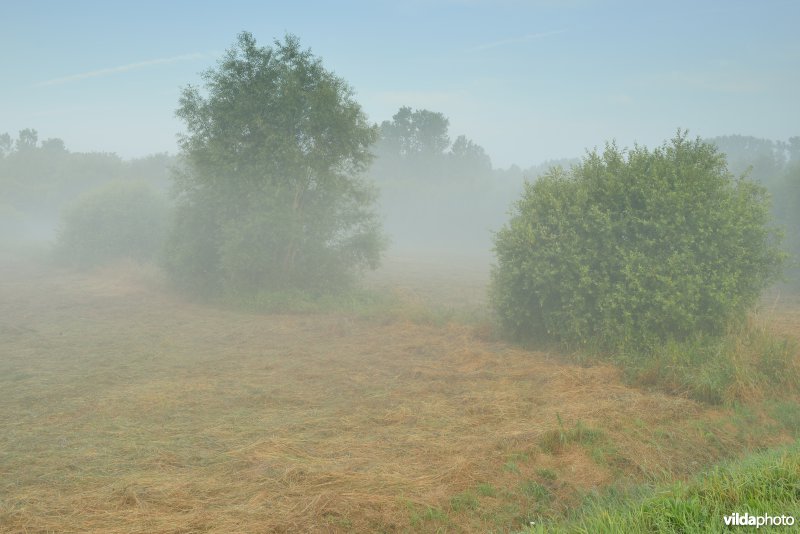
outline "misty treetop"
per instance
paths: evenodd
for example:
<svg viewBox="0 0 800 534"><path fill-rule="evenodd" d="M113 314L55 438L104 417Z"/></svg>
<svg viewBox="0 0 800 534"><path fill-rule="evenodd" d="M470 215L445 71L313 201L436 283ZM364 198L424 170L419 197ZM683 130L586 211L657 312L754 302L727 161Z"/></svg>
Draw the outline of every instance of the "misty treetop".
<svg viewBox="0 0 800 534"><path fill-rule="evenodd" d="M491 159L481 145L464 135L451 138L449 118L440 112L403 106L388 120L382 122L379 129L379 139L374 148L376 158L369 172L381 189L380 203L386 229L395 247L401 250L425 250L488 256L491 248L491 234L506 222L508 207L521 193L525 177L533 179L546 171L554 162L524 169L514 166L505 169L493 168ZM573 160L560 160L559 163L569 164Z"/></svg>
<svg viewBox="0 0 800 534"><path fill-rule="evenodd" d="M462 134L451 142L449 131L449 120L444 114L425 109L413 110L405 105L388 121L381 123L379 131L379 139L375 147L376 161L371 173L379 180L420 181L440 181L448 179L465 185L471 181L488 180L492 179L492 167L491 160L482 147Z"/></svg>
<svg viewBox="0 0 800 534"><path fill-rule="evenodd" d="M385 144L387 149L391 150L404 157L412 157L416 155L440 155L450 146L450 139L448 134L449 120L444 114L424 109L420 110L413 110L409 107L403 106L393 117L391 121L384 121L381 125L381 141Z"/></svg>
<svg viewBox="0 0 800 534"><path fill-rule="evenodd" d="M382 122L379 129L379 139L374 148L376 158L369 172L381 189L380 201L385 227L395 247L402 250L421 249L444 251L465 251L482 253L490 249L489 230L500 225L513 195L508 194L508 189L519 185L510 180L495 180L490 159L482 147L462 134L452 141L449 131L449 119L441 112L404 106L389 120Z"/></svg>
<svg viewBox="0 0 800 534"><path fill-rule="evenodd" d="M289 289L324 291L345 286L359 270L377 267L384 241L374 207L376 192L361 176L373 158L369 150L378 133L367 120L348 83L323 67L322 61L300 46L298 39L290 35L268 47L259 47L251 33L244 32L216 67L204 73L204 92L190 85L183 92L177 114L185 123L187 130L180 143L188 168L175 178L180 196L176 224L169 240L167 266L174 280L191 289L238 294Z"/></svg>
<svg viewBox="0 0 800 534"><path fill-rule="evenodd" d="M239 37L236 47L228 51L218 68L204 72L206 97L202 96L198 88L189 86L183 92L177 114L185 123L189 133L181 138L181 148L191 163L195 181L205 180L210 184L221 177L225 179L224 191L230 191L231 183L250 179L306 182L309 171L321 184L327 176L346 176L362 171L371 160L369 149L377 134L367 120L347 83L324 68L320 59L313 56L309 50L302 50L297 37L287 36L284 42L274 41L275 48L258 47L253 36L245 31Z"/></svg>

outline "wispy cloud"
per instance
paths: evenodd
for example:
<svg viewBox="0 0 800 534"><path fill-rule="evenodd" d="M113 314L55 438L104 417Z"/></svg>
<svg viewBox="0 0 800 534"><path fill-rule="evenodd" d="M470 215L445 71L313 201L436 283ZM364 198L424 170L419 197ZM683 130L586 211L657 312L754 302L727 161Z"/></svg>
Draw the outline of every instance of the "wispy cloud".
<svg viewBox="0 0 800 534"><path fill-rule="evenodd" d="M770 85L765 76L761 76L739 69L705 69L701 71L671 71L644 77L639 80L639 85L648 88L657 87L661 89L736 94L754 94L764 92Z"/></svg>
<svg viewBox="0 0 800 534"><path fill-rule="evenodd" d="M48 80L36 83L33 87L41 87L65 84L92 78L102 77L115 74L161 65L206 58L209 55L201 53L193 53L170 57L154 59L85 72Z"/></svg>
<svg viewBox="0 0 800 534"><path fill-rule="evenodd" d="M474 52L475 51L483 51L503 46L520 44L540 39L554 35L565 33L566 30L555 30L544 32L527 34L522 36L501 40L476 46L468 49L468 51Z"/></svg>

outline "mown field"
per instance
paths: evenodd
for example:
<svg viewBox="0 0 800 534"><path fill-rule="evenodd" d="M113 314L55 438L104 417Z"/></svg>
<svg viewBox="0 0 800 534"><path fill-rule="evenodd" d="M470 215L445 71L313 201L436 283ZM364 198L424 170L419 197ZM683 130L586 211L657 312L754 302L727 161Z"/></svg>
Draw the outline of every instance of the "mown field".
<svg viewBox="0 0 800 534"><path fill-rule="evenodd" d="M482 317L487 268L468 260L443 263L396 256L368 284L410 305L373 313L254 314L192 302L166 290L157 269L123 263L82 274L4 257L0 269L0 532L514 532L536 522L558 520L590 497L638 485L687 479L720 461L793 442L800 428L796 398L769 399L733 408L717 407L625 384L620 371L609 365L580 365L558 354L525 350L496 339ZM800 334L800 305L783 295L764 307L764 319L783 333Z"/></svg>

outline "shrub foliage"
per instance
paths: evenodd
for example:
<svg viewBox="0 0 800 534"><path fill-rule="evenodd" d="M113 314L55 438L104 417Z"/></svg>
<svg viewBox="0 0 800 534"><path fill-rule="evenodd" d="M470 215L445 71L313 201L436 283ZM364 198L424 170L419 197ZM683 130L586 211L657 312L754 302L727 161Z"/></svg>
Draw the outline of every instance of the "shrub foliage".
<svg viewBox="0 0 800 534"><path fill-rule="evenodd" d="M522 198L516 205L509 223L494 237L497 266L493 269L491 299L503 325L521 339L543 338L573 344L589 344L605 350L653 347L670 340L680 341L699 334L723 334L731 320L743 317L769 283L779 275L783 259L776 233L770 225L769 203L764 188L728 173L724 157L711 145L689 138L680 130L674 139L653 150L639 146L623 151L610 143L602 153L592 152L568 172L556 167L534 183L527 184Z"/></svg>
<svg viewBox="0 0 800 534"><path fill-rule="evenodd" d="M118 258L131 258L139 260L150 260L155 258L162 248L167 219L168 207L166 200L147 184L135 182L112 182L84 194L64 211L58 235L57 250L59 257L68 263L78 266L87 267Z"/></svg>

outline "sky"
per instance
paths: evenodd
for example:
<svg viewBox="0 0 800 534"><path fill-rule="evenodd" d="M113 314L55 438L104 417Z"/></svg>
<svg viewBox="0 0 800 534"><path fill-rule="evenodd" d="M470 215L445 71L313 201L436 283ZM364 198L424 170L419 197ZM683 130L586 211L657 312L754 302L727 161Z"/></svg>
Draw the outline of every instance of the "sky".
<svg viewBox="0 0 800 534"><path fill-rule="evenodd" d="M263 46L290 33L354 88L356 97L372 122L387 120L402 106L442 112L450 119L451 138L464 134L485 148L496 167L529 166L551 159L576 157L613 139L620 145L658 145L681 128L701 137L737 134L784 140L800 133L800 1L751 1L451 0L275 2L36 1L0 0L0 132L15 134L24 127L38 130L40 139L59 137L70 150L113 152L128 159L158 152L177 153L177 136L184 126L174 113L183 87L202 84L201 72L214 67L242 30L251 32Z"/></svg>

